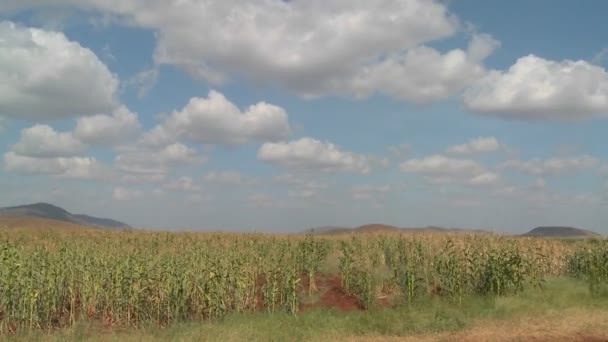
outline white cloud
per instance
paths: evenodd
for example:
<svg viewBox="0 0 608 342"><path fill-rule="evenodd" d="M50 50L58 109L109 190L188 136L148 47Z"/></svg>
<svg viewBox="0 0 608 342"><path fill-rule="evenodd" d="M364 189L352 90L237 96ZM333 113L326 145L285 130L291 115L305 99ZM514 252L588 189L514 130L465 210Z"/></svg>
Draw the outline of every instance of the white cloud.
<svg viewBox="0 0 608 342"><path fill-rule="evenodd" d="M62 157L54 158L40 158L24 156L19 155L13 152L7 152L4 156L5 170L13 172L36 174L47 174L65 178L84 179L100 179L104 177L107 171L95 158L89 157L72 157L66 158Z"/></svg>
<svg viewBox="0 0 608 342"><path fill-rule="evenodd" d="M196 193L201 191L202 189L200 185L195 183L191 177L181 177L176 179L175 179L163 184L163 189L174 191L183 192L192 192Z"/></svg>
<svg viewBox="0 0 608 342"><path fill-rule="evenodd" d="M161 125L154 128L141 139L143 143L151 145L167 143L179 137L183 137L195 142L213 144L243 144L255 141L269 141L282 139L287 137L291 131L288 121L287 113L280 107L262 102L248 107L245 111L241 111L238 107L229 101L221 93L211 90L207 98L192 98L186 106L180 111L173 112Z"/></svg>
<svg viewBox="0 0 608 342"><path fill-rule="evenodd" d="M581 156L564 158L556 158L523 160L515 159L504 162L501 166L501 168L510 169L536 176L552 176L569 173L576 171L593 168L599 164L599 162L596 158L586 155Z"/></svg>
<svg viewBox="0 0 608 342"><path fill-rule="evenodd" d="M496 173L489 171L481 164L475 160L452 158L441 155L433 155L418 159L411 159L401 163L400 168L402 172L420 174L429 184L465 184L475 186L482 186L495 185L500 183L500 176Z"/></svg>
<svg viewBox="0 0 608 342"><path fill-rule="evenodd" d="M128 174L137 175L144 175L153 179L159 180L164 178L173 166L205 162L207 158L199 156L196 150L180 143L175 143L170 145L156 149L144 148L139 146L129 147L123 147L115 158L114 163L117 170Z"/></svg>
<svg viewBox="0 0 608 342"><path fill-rule="evenodd" d="M72 133L68 132L61 133L56 131L51 127L47 125L36 125L21 131L21 137L20 141L11 147L12 151L22 156L35 157L46 157L50 158L61 157L70 157L78 155L86 150L88 147L73 137Z"/></svg>
<svg viewBox="0 0 608 342"><path fill-rule="evenodd" d="M337 146L332 143L309 138L301 138L301 139L289 142L269 143L263 144L258 151L258 159L262 161L281 165L296 169L309 170L351 172L365 174L370 173L372 161L370 157L342 150Z"/></svg>
<svg viewBox="0 0 608 342"><path fill-rule="evenodd" d="M451 158L440 155L434 155L419 159L411 159L404 162L399 166L402 172L419 173L429 175L466 175L482 173L484 169L482 165L473 160L467 159L461 159Z"/></svg>
<svg viewBox="0 0 608 342"><path fill-rule="evenodd" d="M450 13L444 1L424 0L392 1L346 1L342 0L282 1L265 1L252 3L247 1L188 1L172 0L152 2L141 0L56 0L51 6L78 6L78 8L93 9L119 16L130 24L150 29L159 34L154 57L156 65L168 64L177 65L194 77L204 79L213 84L221 84L231 79L245 80L261 85L280 86L305 96L342 94L360 96L366 96L377 92L416 102L427 102L454 94L484 73L481 62L498 44L486 35L475 36L466 50L456 49L443 54L423 44L452 36L464 28L456 17ZM18 4L4 5L4 9L29 9L40 4L22 1Z"/></svg>
<svg viewBox="0 0 608 342"><path fill-rule="evenodd" d="M492 152L497 151L500 147L500 145L495 137L479 137L469 141L468 143L458 145L450 146L447 150L448 153L455 154L470 154Z"/></svg>
<svg viewBox="0 0 608 342"><path fill-rule="evenodd" d="M197 156L197 152L196 150L185 145L180 143L176 143L169 145L159 151L158 156L159 160L164 163L186 164L191 163L201 162L205 160L205 159Z"/></svg>
<svg viewBox="0 0 608 342"><path fill-rule="evenodd" d="M444 5L434 1L401 1L377 2L361 1L355 6L350 2L336 0L332 1L277 1L259 2L255 4L239 1L205 2L165 2L152 6L104 5L129 16L140 25L158 30L159 36L155 57L156 62L178 65L195 76L219 84L233 76L240 76L259 83L280 84L302 94L314 93L321 88L331 88L331 82L352 78L363 66L378 63L379 57L413 47L425 42L452 35L457 29L457 21L448 14ZM194 32L205 32L204 36Z"/></svg>
<svg viewBox="0 0 608 342"><path fill-rule="evenodd" d="M605 69L581 60L577 61L565 60L560 62L548 60L532 55L519 58L506 72L494 71L466 91L464 99L466 106L471 110L479 113L507 118L520 119L549 120L572 120L588 118L594 116L608 116L608 74Z"/></svg>
<svg viewBox="0 0 608 342"><path fill-rule="evenodd" d="M128 110L125 106L122 106L115 110L111 116L98 114L90 117L79 118L75 129L74 134L78 139L87 143L97 145L111 145L123 142L134 135L141 127L137 115Z"/></svg>
<svg viewBox="0 0 608 342"><path fill-rule="evenodd" d="M158 125L146 132L142 135L138 141L139 144L143 146L153 147L157 147L167 145L175 142L177 138L173 132L168 132L164 126Z"/></svg>
<svg viewBox="0 0 608 342"><path fill-rule="evenodd" d="M427 103L442 99L458 93L473 82L485 75L486 71L481 62L493 50L500 44L488 35L480 35L473 38L468 51L458 49L452 50L443 55L433 48L422 46L389 56L380 62L361 68L353 77L342 81L337 80L328 84L329 89L315 88L319 95L338 93L353 94L358 97L366 97L375 93L379 93L416 103Z"/></svg>
<svg viewBox="0 0 608 342"><path fill-rule="evenodd" d="M478 186L485 186L498 184L500 180L500 175L494 172L485 172L471 178L469 181L470 186L471 185Z"/></svg>
<svg viewBox="0 0 608 342"><path fill-rule="evenodd" d="M112 110L116 104L116 94L118 86L118 80L97 57L92 51L70 40L62 33L21 27L11 22L0 22L0 116L32 120L46 120L94 114Z"/></svg>
<svg viewBox="0 0 608 342"><path fill-rule="evenodd" d="M285 174L281 174L273 177L272 181L279 184L284 184L318 190L325 189L329 186L326 183L318 181L317 179L310 179L310 177L306 177L303 175L299 175L289 173Z"/></svg>
<svg viewBox="0 0 608 342"><path fill-rule="evenodd" d="M125 188L121 187L117 187L113 189L112 198L118 201L128 201L137 199L142 197L143 196L143 192L141 190Z"/></svg>

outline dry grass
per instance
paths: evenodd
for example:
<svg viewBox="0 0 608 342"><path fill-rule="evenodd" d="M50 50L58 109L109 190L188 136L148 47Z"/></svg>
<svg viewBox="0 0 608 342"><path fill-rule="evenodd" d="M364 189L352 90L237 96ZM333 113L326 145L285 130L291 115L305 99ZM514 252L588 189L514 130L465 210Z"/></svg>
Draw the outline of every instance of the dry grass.
<svg viewBox="0 0 608 342"><path fill-rule="evenodd" d="M450 341L475 342L491 342L524 341L547 342L586 341L593 342L608 341L608 311L581 309L569 309L561 311L551 312L540 316L520 316L506 320L479 320L471 328L464 331L434 334L427 334L408 337L358 337L346 338L342 341L363 342L396 341L403 342L446 342Z"/></svg>

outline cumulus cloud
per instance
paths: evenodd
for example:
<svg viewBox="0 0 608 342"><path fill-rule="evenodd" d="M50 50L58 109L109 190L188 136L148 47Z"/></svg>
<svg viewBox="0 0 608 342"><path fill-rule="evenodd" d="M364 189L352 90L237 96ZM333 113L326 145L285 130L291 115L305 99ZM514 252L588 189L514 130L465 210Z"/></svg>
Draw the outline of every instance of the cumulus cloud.
<svg viewBox="0 0 608 342"><path fill-rule="evenodd" d="M180 111L173 112L163 123L144 135L142 143L151 145L167 143L179 137L183 137L194 142L212 144L243 144L255 141L270 141L286 138L290 132L287 114L282 108L263 102L250 106L243 112L238 107L225 98L223 94L213 90L208 93L208 98L192 98L186 106Z"/></svg>
<svg viewBox="0 0 608 342"><path fill-rule="evenodd" d="M468 142L464 144L457 145L451 146L446 151L451 154L470 154L492 152L497 151L500 147L500 145L495 137L477 137L479 138L472 139Z"/></svg>
<svg viewBox="0 0 608 342"><path fill-rule="evenodd" d="M138 118L136 114L128 110L125 106L122 106L115 110L111 116L98 114L90 117L79 118L75 129L74 134L78 139L87 143L97 145L111 145L120 143L125 141L134 135L141 127Z"/></svg>
<svg viewBox="0 0 608 342"><path fill-rule="evenodd" d="M481 63L499 44L487 35L475 35L467 49L454 49L443 54L424 44L452 36L463 28L459 20L449 12L444 2L431 0L387 1L357 1L355 7L352 1L334 0L249 2L236 0L203 2L170 0L159 2L139 0L59 0L47 6L76 6L112 14L128 20L129 24L154 30L158 35L154 58L156 65L169 64L176 65L197 78L204 79L213 84L221 84L231 79L247 80L256 84L280 86L304 96L337 95L369 96L374 93L380 93L420 103L428 102L454 94L485 73ZM0 6L6 10L32 9L37 2L22 1Z"/></svg>
<svg viewBox="0 0 608 342"><path fill-rule="evenodd" d="M465 105L472 111L483 114L515 119L546 120L573 120L608 115L608 74L605 69L582 60L574 61L570 60L554 61L545 59L532 55L519 58L507 71L494 71L467 90L464 97Z"/></svg>
<svg viewBox="0 0 608 342"><path fill-rule="evenodd" d="M478 174L484 171L483 166L474 160L466 159L461 159L451 158L440 155L434 155L419 159L411 159L404 162L400 165L400 169L405 172L419 173L433 175L443 175L447 174L452 175L461 175Z"/></svg>
<svg viewBox="0 0 608 342"><path fill-rule="evenodd" d="M121 187L117 187L113 189L113 191L112 196L114 200L121 201L125 201L134 200L142 197L143 196L143 192L141 190L125 188Z"/></svg>
<svg viewBox="0 0 608 342"><path fill-rule="evenodd" d="M52 175L65 178L84 179L100 179L105 175L107 170L94 158L90 157L75 157L39 158L19 155L13 152L7 152L4 156L5 170L13 172L35 174L43 174Z"/></svg>
<svg viewBox="0 0 608 342"><path fill-rule="evenodd" d="M344 151L337 146L330 142L317 140L310 138L301 138L301 139L289 142L267 143L263 144L258 151L258 159L262 161L281 165L295 169L308 170L331 171L339 171L366 174L370 172L372 165L372 158L351 152Z"/></svg>
<svg viewBox="0 0 608 342"><path fill-rule="evenodd" d="M536 176L552 176L569 173L581 170L588 169L598 166L599 162L596 158L586 155L574 157L541 159L538 158L527 160L512 159L502 163L501 168L510 169Z"/></svg>
<svg viewBox="0 0 608 342"><path fill-rule="evenodd" d="M163 179L169 172L171 167L188 164L199 163L206 161L206 158L199 156L196 150L180 143L174 143L170 145L156 149L148 148L137 146L125 147L121 149L119 154L115 157L114 164L118 171L135 176L135 180L139 176L146 176L152 179Z"/></svg>
<svg viewBox="0 0 608 342"><path fill-rule="evenodd" d="M483 165L476 161L469 159L464 159L452 158L441 155L433 155L418 159L411 159L401 163L400 168L402 172L418 174L424 177L426 181L432 184L447 184L462 183L472 185L492 185L498 182L500 177L496 174L487 170Z"/></svg>
<svg viewBox="0 0 608 342"><path fill-rule="evenodd" d="M499 43L487 35L474 36L467 51L459 49L452 50L444 54L432 48L424 46L417 47L388 57L382 61L362 68L350 79L332 81L328 86L336 89L315 88L324 91L318 95L325 93L339 93L353 94L358 97L366 97L375 93L379 93L416 103L427 103L442 99L461 92L474 81L485 75L486 71L481 62Z"/></svg>
<svg viewBox="0 0 608 342"><path fill-rule="evenodd" d="M108 112L116 106L116 95L119 81L96 56L92 51L66 38L63 33L22 27L10 22L0 22L0 116L30 120L49 120Z"/></svg>
<svg viewBox="0 0 608 342"><path fill-rule="evenodd" d="M20 141L11 147L12 151L22 156L46 158L65 157L70 157L78 155L86 150L88 147L73 137L72 133L68 132L61 133L56 131L51 127L47 125L36 125L21 131L21 137Z"/></svg>
<svg viewBox="0 0 608 342"><path fill-rule="evenodd" d="M232 76L243 76L255 82L271 84L281 84L301 94L308 94L322 88L331 88L331 82L351 78L362 66L374 63L382 56L416 46L422 43L452 35L457 29L458 23L448 13L444 5L434 1L392 1L379 3L364 1L358 2L355 8L350 2L336 1L271 1L252 4L240 1L204 2L165 2L150 6L106 6L129 16L138 24L158 30L159 36L155 57L157 63L178 65L193 75L217 84L224 82ZM202 35L193 32L207 32Z"/></svg>

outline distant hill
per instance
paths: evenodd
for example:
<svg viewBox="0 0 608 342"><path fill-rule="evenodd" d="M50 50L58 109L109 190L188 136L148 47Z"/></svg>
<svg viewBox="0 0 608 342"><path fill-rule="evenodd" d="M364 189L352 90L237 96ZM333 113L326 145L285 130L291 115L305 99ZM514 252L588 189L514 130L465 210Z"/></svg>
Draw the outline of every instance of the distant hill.
<svg viewBox="0 0 608 342"><path fill-rule="evenodd" d="M592 231L587 230L578 228L561 226L546 226L542 227L537 227L520 236L541 237L546 237L569 238L580 238L601 237L601 235Z"/></svg>
<svg viewBox="0 0 608 342"><path fill-rule="evenodd" d="M491 232L480 230L475 230L455 228L448 228L431 226L416 228L402 228L390 225L380 224L368 224L353 228L347 227L322 227L309 229L303 232L309 234L330 235L345 234L368 233L432 233L430 232L439 233L489 233Z"/></svg>
<svg viewBox="0 0 608 342"><path fill-rule="evenodd" d="M356 228L354 228L354 232L363 233L396 233L400 232L401 229L399 227L391 226L392 225L379 224L375 223L377 224L368 224L360 226Z"/></svg>
<svg viewBox="0 0 608 342"><path fill-rule="evenodd" d="M128 224L115 220L104 218L100 218L79 214L73 214L62 208L46 203L37 203L35 204L25 205L10 207L0 208L0 217L27 218L38 218L66 222L86 226L117 229L132 229Z"/></svg>
<svg viewBox="0 0 608 342"><path fill-rule="evenodd" d="M330 234L343 233L347 233L351 231L351 228L346 227L332 226L324 226L322 227L317 227L308 229L302 232L302 233L307 234Z"/></svg>

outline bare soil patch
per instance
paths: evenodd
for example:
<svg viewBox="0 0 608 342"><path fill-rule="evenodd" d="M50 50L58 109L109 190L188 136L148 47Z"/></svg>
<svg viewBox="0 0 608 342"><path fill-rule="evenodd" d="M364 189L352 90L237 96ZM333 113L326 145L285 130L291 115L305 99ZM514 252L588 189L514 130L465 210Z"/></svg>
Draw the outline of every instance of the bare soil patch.
<svg viewBox="0 0 608 342"><path fill-rule="evenodd" d="M300 311L304 311L317 308L334 308L342 312L346 312L363 310L359 303L358 299L353 295L346 294L342 286L342 280L339 275L331 274L319 274L316 278L316 285L319 296L319 300L314 303L300 304ZM308 288L308 281L307 277L303 277L303 286L305 292Z"/></svg>

